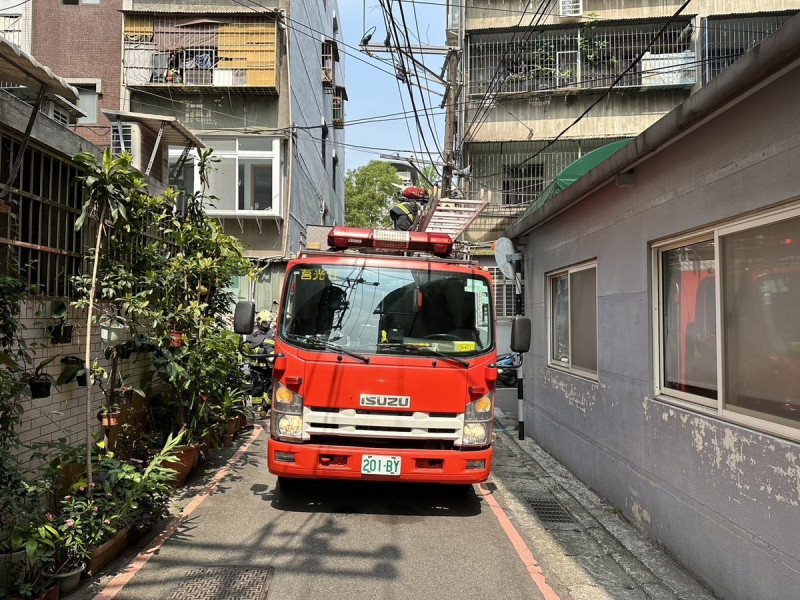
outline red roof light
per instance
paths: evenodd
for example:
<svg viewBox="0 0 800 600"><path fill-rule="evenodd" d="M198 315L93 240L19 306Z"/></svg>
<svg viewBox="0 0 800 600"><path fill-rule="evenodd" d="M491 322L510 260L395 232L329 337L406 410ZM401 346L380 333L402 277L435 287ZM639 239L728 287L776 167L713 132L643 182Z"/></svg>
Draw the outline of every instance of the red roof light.
<svg viewBox="0 0 800 600"><path fill-rule="evenodd" d="M359 228L338 226L332 228L328 235L328 242L329 246L336 249L359 248L380 248L394 250L403 250L429 252L437 256L444 257L448 256L452 250L453 242L452 238L447 234Z"/></svg>

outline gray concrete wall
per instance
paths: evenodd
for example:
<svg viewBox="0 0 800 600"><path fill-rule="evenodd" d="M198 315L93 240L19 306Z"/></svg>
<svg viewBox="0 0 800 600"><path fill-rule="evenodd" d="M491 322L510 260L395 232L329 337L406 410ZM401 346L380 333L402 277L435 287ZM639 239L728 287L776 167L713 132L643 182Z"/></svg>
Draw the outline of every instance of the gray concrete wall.
<svg viewBox="0 0 800 600"><path fill-rule="evenodd" d="M305 27L296 26L288 30L291 95L291 122L298 127L293 139L289 225L291 238L288 249L294 253L300 249L300 234L308 224L324 225L342 224L344 211L344 188L341 168L338 169L337 191L333 189L333 160L334 140L343 136L342 131L333 129L332 94L323 93L321 52L323 39L342 39L333 32L332 11L336 10L336 2L327 2L327 7L315 0L293 0L290 5L290 18L297 23L304 23ZM343 73L344 49L340 42L340 61L336 66L336 84L343 85ZM323 118L328 128L326 155L323 163L321 136ZM340 166L344 164L343 148L339 147ZM323 203L328 210L323 222L321 207Z"/></svg>
<svg viewBox="0 0 800 600"><path fill-rule="evenodd" d="M723 598L734 600L797 598L800 587L800 446L797 442L725 421L711 411L654 396L652 242L732 219L763 208L786 203L798 205L800 192L800 61L795 60L790 69L764 88L741 95L733 105L716 105L693 131L680 126L695 119L697 104L688 103L664 118L673 121L674 138L654 156L640 155L634 187L616 188L611 180L525 235L526 314L532 316L535 340L525 364L527 428L539 443L658 542ZM597 260L598 380L593 381L547 366L546 273L589 260ZM711 84L704 97L711 105L724 99L720 86ZM648 148L653 133L649 129L633 142L637 147ZM754 72L761 56L752 58Z"/></svg>

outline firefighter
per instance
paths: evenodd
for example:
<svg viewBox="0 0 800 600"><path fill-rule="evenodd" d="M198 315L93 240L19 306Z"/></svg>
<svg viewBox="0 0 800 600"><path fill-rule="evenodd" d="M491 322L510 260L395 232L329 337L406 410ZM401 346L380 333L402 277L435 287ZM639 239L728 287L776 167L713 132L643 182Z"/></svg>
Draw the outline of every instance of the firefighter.
<svg viewBox="0 0 800 600"><path fill-rule="evenodd" d="M411 199L396 203L390 210L390 216L393 222L394 229L399 230L406 231L410 230L417 215L419 210L418 205L415 199Z"/></svg>

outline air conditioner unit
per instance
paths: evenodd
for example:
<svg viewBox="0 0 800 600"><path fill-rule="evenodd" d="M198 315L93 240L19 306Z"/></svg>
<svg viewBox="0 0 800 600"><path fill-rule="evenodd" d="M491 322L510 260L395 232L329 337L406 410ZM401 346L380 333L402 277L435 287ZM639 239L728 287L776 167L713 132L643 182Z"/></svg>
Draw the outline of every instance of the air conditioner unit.
<svg viewBox="0 0 800 600"><path fill-rule="evenodd" d="M564 17L572 17L581 16L583 11L582 6L582 0L559 0L560 5L559 16Z"/></svg>
<svg viewBox="0 0 800 600"><path fill-rule="evenodd" d="M328 85L332 85L334 77L333 73L333 69L329 67L322 67L322 83Z"/></svg>

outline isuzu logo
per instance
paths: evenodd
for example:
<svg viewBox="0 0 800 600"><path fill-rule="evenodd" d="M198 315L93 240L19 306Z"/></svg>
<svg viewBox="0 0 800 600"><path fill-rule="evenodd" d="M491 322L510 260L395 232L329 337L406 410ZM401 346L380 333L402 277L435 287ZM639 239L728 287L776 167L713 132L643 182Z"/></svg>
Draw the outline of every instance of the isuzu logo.
<svg viewBox="0 0 800 600"><path fill-rule="evenodd" d="M360 399L360 406L371 407L385 407L408 408L410 407L410 396L381 395L361 394Z"/></svg>

